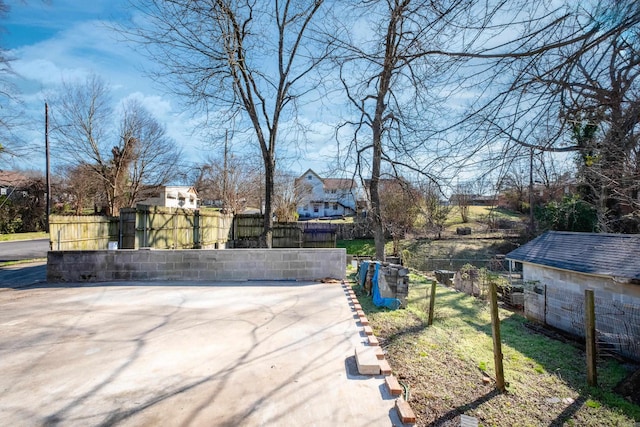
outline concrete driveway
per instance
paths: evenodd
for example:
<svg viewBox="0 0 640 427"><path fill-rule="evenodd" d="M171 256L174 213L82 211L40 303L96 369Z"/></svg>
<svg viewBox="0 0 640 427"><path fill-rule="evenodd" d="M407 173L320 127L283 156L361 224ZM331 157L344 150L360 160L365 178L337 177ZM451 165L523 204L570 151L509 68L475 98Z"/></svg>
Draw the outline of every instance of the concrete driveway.
<svg viewBox="0 0 640 427"><path fill-rule="evenodd" d="M386 393L383 377L358 376L353 358L354 347L364 341L342 287L338 284L267 282L246 282L234 284L160 283L121 283L0 290L0 373L0 425L25 426L263 426L380 426L401 425L393 408L395 400Z"/></svg>

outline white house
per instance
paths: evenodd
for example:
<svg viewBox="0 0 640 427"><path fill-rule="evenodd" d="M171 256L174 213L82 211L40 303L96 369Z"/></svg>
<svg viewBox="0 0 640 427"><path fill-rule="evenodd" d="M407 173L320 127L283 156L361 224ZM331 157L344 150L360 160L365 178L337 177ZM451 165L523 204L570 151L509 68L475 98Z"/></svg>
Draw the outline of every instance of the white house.
<svg viewBox="0 0 640 427"><path fill-rule="evenodd" d="M297 191L299 195L297 209L300 218L313 218L352 215L356 213L358 190L356 183L353 179L331 178L322 178L310 168L295 181Z"/></svg>
<svg viewBox="0 0 640 427"><path fill-rule="evenodd" d="M585 290L593 290L595 296L596 326L598 341L612 347L619 353L640 362L640 262L640 235L562 232L548 232L506 255L508 260L522 264L522 276L525 284L524 309L527 317L578 336L584 336L584 308Z"/></svg>
<svg viewBox="0 0 640 427"><path fill-rule="evenodd" d="M164 186L159 188L157 195L139 202L139 204L145 205L169 207L175 208L196 209L198 208L198 196L194 187L182 186Z"/></svg>

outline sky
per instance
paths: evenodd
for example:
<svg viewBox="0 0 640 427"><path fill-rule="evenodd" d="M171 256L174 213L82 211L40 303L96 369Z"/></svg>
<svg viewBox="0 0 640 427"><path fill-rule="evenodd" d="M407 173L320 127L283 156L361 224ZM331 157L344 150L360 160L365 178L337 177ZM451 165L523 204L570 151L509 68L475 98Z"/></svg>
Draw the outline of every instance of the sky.
<svg viewBox="0 0 640 427"><path fill-rule="evenodd" d="M126 22L132 13L127 7L127 0L7 0L11 10L2 20L0 42L8 52L15 74L11 79L23 101L25 128L21 131L22 147L14 150L19 155L1 159L0 169L45 169L44 144L44 103L53 98L61 83L82 79L92 74L100 76L112 89L112 97L117 105L130 98L138 99L166 128L168 133L182 149L187 161L197 162L217 152L207 142L207 138L198 133L198 119L181 105L181 101L155 83L146 73L154 64L121 39L111 28L116 24ZM314 130L312 138L315 151L296 151L294 160L289 162L288 169L301 174L309 167L320 173L326 168L326 159L332 156L332 128L310 116L308 125ZM54 156L52 162L54 170L58 161Z"/></svg>

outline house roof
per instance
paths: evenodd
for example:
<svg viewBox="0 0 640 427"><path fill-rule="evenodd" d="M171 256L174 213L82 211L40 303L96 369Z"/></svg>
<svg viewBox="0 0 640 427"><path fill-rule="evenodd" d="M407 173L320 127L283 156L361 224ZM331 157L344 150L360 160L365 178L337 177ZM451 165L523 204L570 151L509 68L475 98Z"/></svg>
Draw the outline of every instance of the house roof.
<svg viewBox="0 0 640 427"><path fill-rule="evenodd" d="M506 255L507 259L589 274L640 280L640 235L592 233L556 232L551 231L542 235Z"/></svg>
<svg viewBox="0 0 640 427"><path fill-rule="evenodd" d="M310 174L314 175L323 183L323 187L325 190L340 189L349 189L347 190L355 189L357 186L353 179L331 178L323 178L314 171L312 169L308 169L306 172L296 179L296 183L300 182L304 182L304 178Z"/></svg>
<svg viewBox="0 0 640 427"><path fill-rule="evenodd" d="M338 189L352 189L356 187L354 180L350 179L332 178L324 178L323 182L325 190Z"/></svg>
<svg viewBox="0 0 640 427"><path fill-rule="evenodd" d="M15 187L21 187L25 185L29 178L24 174L19 172L11 171L0 170L0 186Z"/></svg>

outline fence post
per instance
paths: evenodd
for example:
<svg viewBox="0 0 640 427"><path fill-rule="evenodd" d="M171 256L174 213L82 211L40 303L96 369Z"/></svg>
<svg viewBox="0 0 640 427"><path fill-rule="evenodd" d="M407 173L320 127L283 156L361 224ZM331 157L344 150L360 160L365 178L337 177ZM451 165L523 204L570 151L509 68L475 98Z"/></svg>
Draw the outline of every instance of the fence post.
<svg viewBox="0 0 640 427"><path fill-rule="evenodd" d="M436 289L436 281L432 279L431 286L431 291L429 304L428 323L429 327L433 322L434 312L435 303Z"/></svg>
<svg viewBox="0 0 640 427"><path fill-rule="evenodd" d="M193 248L200 249L202 248L202 244L200 236L200 223L201 219L199 210L195 210L194 212L194 216L193 239Z"/></svg>
<svg viewBox="0 0 640 427"><path fill-rule="evenodd" d="M495 281L491 280L489 283L490 303L491 307L492 331L494 352L494 357L496 380L496 386L501 392L505 392L505 384L503 366L503 356L501 348L500 322L499 315L497 297L497 287Z"/></svg>
<svg viewBox="0 0 640 427"><path fill-rule="evenodd" d="M595 314L595 305L594 290L585 290L585 340L586 348L587 370L587 381L590 386L597 386L596 352Z"/></svg>

